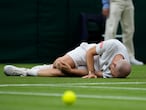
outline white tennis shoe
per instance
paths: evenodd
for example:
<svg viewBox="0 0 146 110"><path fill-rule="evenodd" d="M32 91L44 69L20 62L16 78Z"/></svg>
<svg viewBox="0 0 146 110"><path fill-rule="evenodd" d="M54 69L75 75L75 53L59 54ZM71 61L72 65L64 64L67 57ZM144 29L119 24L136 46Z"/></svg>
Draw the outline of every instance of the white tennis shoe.
<svg viewBox="0 0 146 110"><path fill-rule="evenodd" d="M15 66L11 65L8 65L4 66L4 73L8 76L27 76L27 69L25 68L19 68Z"/></svg>
<svg viewBox="0 0 146 110"><path fill-rule="evenodd" d="M130 63L134 65L144 65L144 63L143 62L138 60L134 58L130 58Z"/></svg>

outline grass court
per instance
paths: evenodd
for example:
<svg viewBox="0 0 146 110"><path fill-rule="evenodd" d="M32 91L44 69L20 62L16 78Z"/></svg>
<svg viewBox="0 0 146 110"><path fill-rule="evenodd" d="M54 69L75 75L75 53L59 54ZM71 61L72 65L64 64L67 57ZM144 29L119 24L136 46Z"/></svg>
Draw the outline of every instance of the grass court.
<svg viewBox="0 0 146 110"><path fill-rule="evenodd" d="M0 110L146 110L146 65L142 66L132 66L132 72L128 78L124 79L84 79L80 78L60 77L23 77L5 76L3 72L3 68L4 64L0 64ZM65 90L71 90L75 92L77 96L77 100L73 105L69 106L68 106L63 103L61 98ZM14 65L25 67L31 67L37 64L16 64Z"/></svg>

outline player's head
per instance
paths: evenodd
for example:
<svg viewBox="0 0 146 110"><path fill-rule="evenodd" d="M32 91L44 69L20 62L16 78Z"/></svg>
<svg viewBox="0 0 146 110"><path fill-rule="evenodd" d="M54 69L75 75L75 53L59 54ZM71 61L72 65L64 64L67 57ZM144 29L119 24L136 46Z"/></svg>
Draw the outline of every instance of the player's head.
<svg viewBox="0 0 146 110"><path fill-rule="evenodd" d="M128 76L130 74L131 70L131 64L127 61L123 59L120 60L116 62L117 63L111 66L111 70L113 77L120 78L124 78Z"/></svg>
<svg viewBox="0 0 146 110"><path fill-rule="evenodd" d="M131 70L131 64L127 61L123 59L121 60L119 60L116 65L116 68L118 72L117 76L118 75L117 77L122 78L126 77L130 74Z"/></svg>

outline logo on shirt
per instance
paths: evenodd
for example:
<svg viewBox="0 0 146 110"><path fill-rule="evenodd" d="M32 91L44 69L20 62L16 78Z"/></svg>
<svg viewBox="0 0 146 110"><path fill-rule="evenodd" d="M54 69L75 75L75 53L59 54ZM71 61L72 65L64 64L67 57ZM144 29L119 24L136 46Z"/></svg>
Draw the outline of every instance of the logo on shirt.
<svg viewBox="0 0 146 110"><path fill-rule="evenodd" d="M103 41L101 41L100 44L100 48L104 47L103 46Z"/></svg>

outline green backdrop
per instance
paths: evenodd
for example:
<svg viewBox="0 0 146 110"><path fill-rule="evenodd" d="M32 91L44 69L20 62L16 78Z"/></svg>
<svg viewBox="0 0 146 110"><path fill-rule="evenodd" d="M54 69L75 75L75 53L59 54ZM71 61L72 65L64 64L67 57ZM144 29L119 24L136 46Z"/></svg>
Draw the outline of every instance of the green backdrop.
<svg viewBox="0 0 146 110"><path fill-rule="evenodd" d="M79 16L81 12L92 13L101 13L101 1L99 0L42 0L0 0L0 58L0 62L4 63L23 62L39 62L48 63L52 62L55 58L64 54L64 53L78 45L80 41L79 30ZM136 57L141 60L146 61L146 54L144 50L146 46L145 43L145 20L146 14L140 10L145 10L144 8L146 1L144 0L135 0L134 5L135 3L135 20L136 28L134 40L135 43Z"/></svg>

